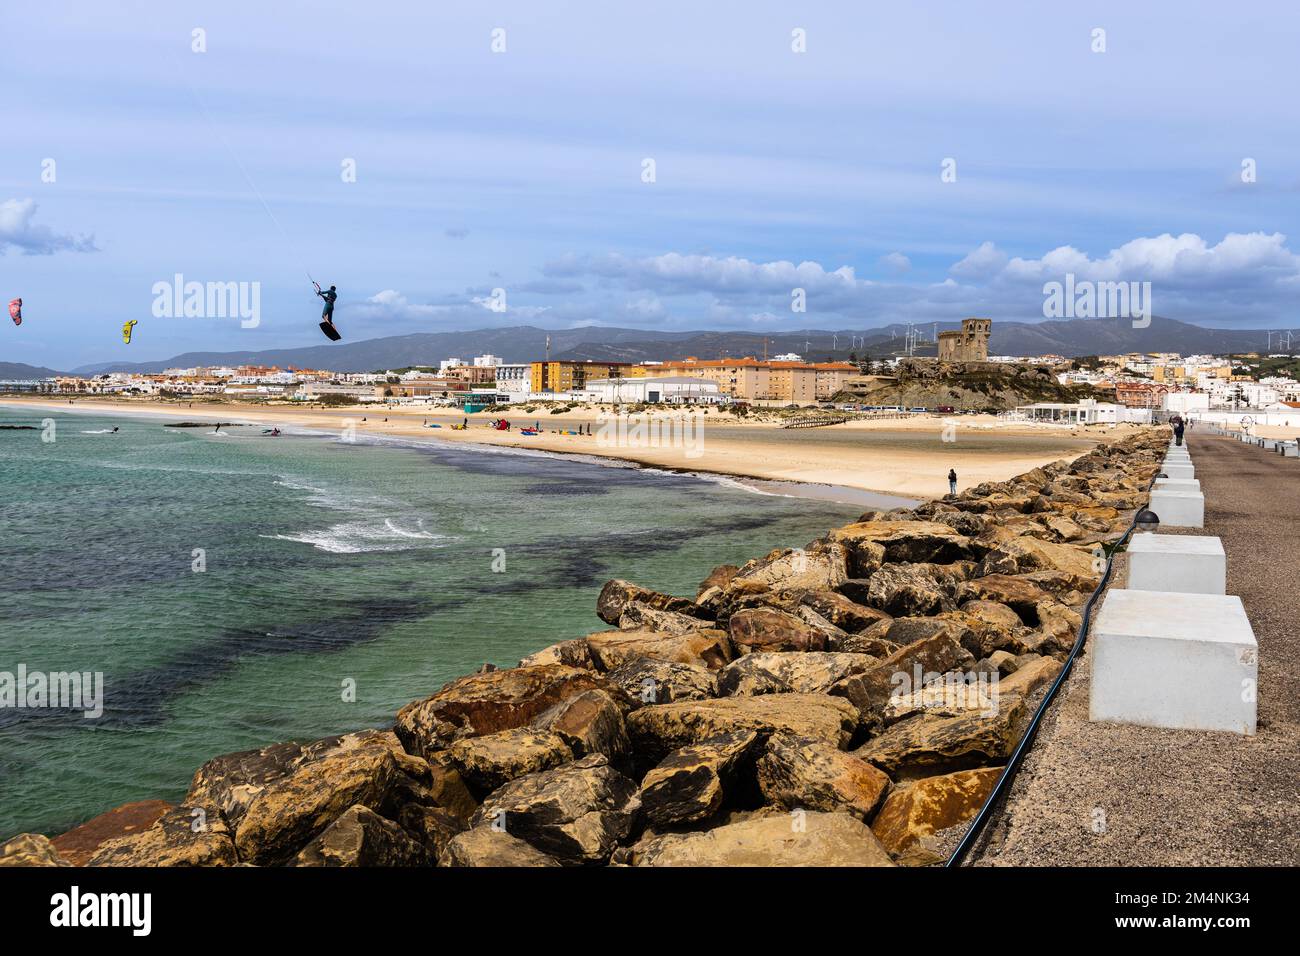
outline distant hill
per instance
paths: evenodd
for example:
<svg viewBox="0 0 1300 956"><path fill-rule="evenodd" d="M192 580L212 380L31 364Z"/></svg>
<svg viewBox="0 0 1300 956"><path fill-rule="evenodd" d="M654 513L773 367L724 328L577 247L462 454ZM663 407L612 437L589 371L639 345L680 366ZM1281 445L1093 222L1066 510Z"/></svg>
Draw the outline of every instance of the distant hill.
<svg viewBox="0 0 1300 956"><path fill-rule="evenodd" d="M475 355L491 353L513 363L539 360L545 355L548 336L552 359L640 362L683 358L692 355L705 359L797 353L811 361L900 355L905 347L906 325L895 324L863 330L802 330L791 332L683 331L673 332L593 326L561 330L546 330L530 326L394 336L343 344L259 351L185 353L159 362L94 364L72 370L79 375L135 370L153 373L171 367L254 364L332 369L338 371L371 371L437 363L454 355L468 361ZM1233 330L1206 328L1155 316L1148 328L1134 329L1130 320L1076 319L1033 323L994 321L990 350L999 355L1059 354L1068 357L1129 352L1170 351L1193 354L1263 351L1269 342L1267 330ZM960 327L957 321L917 325L923 336ZM917 350L918 355L935 354L932 343Z"/></svg>
<svg viewBox="0 0 1300 956"><path fill-rule="evenodd" d="M65 374L58 371L44 367L33 366L21 363L0 362L0 381L18 381L40 379Z"/></svg>

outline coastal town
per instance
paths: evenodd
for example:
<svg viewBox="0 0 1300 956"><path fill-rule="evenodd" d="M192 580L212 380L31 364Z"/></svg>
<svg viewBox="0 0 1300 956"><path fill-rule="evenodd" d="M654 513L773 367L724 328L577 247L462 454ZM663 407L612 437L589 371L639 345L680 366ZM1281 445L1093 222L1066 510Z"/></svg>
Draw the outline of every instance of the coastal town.
<svg viewBox="0 0 1300 956"><path fill-rule="evenodd" d="M1061 355L1011 356L946 347L941 336L938 358L889 357L812 362L793 352L776 356L703 359L695 356L641 363L577 360L510 362L492 354L444 359L439 365L369 371L351 371L258 365L174 367L155 373L120 371L1 383L3 391L69 396L118 396L231 401L424 406L476 411L489 407L548 402L599 405L679 405L833 406L845 411L886 410L902 412L992 411L1026 420L1075 423L1152 422L1175 415L1232 425L1247 417L1257 426L1300 426L1300 355L1284 352L1257 352L1229 355L1185 355L1175 352L1118 354L1070 358ZM949 367L949 376L959 381L962 370L981 363L1001 369L1032 368L1048 373L1059 385L1089 392L1084 401L1027 403L1008 407L969 407L969 403L928 406L870 404L860 398L861 389L893 379L901 368L926 361Z"/></svg>

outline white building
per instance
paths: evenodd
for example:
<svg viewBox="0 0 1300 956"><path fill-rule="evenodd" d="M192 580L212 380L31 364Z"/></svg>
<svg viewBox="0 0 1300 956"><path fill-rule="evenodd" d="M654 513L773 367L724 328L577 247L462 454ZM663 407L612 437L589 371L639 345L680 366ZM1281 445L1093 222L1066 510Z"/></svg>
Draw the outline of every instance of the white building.
<svg viewBox="0 0 1300 956"><path fill-rule="evenodd" d="M796 353L784 353L786 354L776 355L771 361L786 362L793 362L802 363L803 360L802 356Z"/></svg>
<svg viewBox="0 0 1300 956"><path fill-rule="evenodd" d="M654 403L685 404L690 403L719 404L723 399L717 382L685 376L601 379L587 382L583 389L572 391L575 397L581 395L583 400L601 403Z"/></svg>
<svg viewBox="0 0 1300 956"><path fill-rule="evenodd" d="M496 368L496 377L495 384L496 390L510 396L509 401L513 402L526 400L529 396L531 388L531 366L527 364L498 364Z"/></svg>
<svg viewBox="0 0 1300 956"><path fill-rule="evenodd" d="M1151 423L1153 410L1132 408L1113 403L1104 403L1089 399L1076 403L1039 403L1015 408L1016 415L1030 421L1081 425L1127 423Z"/></svg>
<svg viewBox="0 0 1300 956"><path fill-rule="evenodd" d="M453 357L444 360L440 363L439 370L440 374L446 372L448 369L461 366L465 364L460 358Z"/></svg>
<svg viewBox="0 0 1300 956"><path fill-rule="evenodd" d="M329 395L351 397L360 402L375 402L381 400L374 385L359 385L337 384L322 382L307 382L300 385L292 396L296 400L315 401Z"/></svg>
<svg viewBox="0 0 1300 956"><path fill-rule="evenodd" d="M1203 392L1169 392L1162 396L1162 406L1163 411L1183 413L1208 410L1210 401L1210 394Z"/></svg>
<svg viewBox="0 0 1300 956"><path fill-rule="evenodd" d="M498 367L504 364L503 360L500 357L489 354L484 354L473 359L473 365L476 367Z"/></svg>

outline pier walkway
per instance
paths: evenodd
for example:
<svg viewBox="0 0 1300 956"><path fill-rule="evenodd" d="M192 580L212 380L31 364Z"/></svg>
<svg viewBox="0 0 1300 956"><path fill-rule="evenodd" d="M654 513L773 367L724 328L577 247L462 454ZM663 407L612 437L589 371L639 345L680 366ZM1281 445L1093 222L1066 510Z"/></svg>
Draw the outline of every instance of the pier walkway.
<svg viewBox="0 0 1300 956"><path fill-rule="evenodd" d="M1193 431L1186 436L1205 498L1205 526L1185 533L1220 537L1227 557L1227 593L1241 597L1259 646L1258 728L1255 737L1088 722L1090 665L1087 647L1052 706L1006 800L968 858L968 865L1152 866L1167 865L1297 865L1300 856L1300 460L1227 438ZM1126 556L1120 555L1113 586L1122 587L1127 575ZM1180 529L1161 529L1160 535L1183 533Z"/></svg>

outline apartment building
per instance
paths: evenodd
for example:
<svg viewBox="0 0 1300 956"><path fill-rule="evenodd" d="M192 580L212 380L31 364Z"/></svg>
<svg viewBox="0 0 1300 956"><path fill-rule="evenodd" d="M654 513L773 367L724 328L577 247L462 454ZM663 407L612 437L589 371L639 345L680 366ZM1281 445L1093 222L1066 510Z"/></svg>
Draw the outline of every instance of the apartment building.
<svg viewBox="0 0 1300 956"><path fill-rule="evenodd" d="M664 362L655 372L670 376L689 377L716 382L721 393L737 400L752 401L777 401L789 403L810 403L831 397L842 388L846 379L857 374L856 367L847 362L811 363L788 361L761 361L751 357L737 359L705 360L689 357L683 360Z"/></svg>
<svg viewBox="0 0 1300 956"><path fill-rule="evenodd" d="M532 393L544 393L567 392L585 387L587 382L599 379L626 377L632 367L631 363L582 361L535 361L530 364L530 384Z"/></svg>

